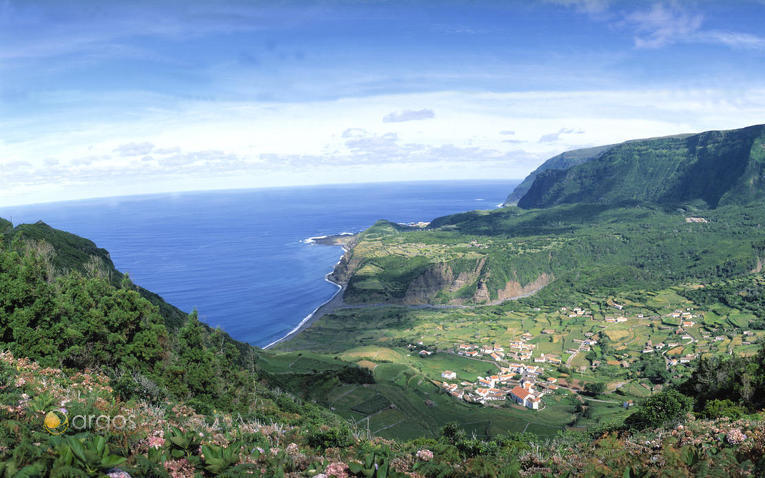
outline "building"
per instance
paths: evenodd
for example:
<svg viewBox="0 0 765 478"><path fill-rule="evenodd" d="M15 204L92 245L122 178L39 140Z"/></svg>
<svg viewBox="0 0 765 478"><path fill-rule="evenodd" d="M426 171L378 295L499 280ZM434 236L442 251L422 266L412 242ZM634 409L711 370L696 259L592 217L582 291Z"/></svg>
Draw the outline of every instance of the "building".
<svg viewBox="0 0 765 478"><path fill-rule="evenodd" d="M505 400L506 396L502 390L495 388L476 388L476 394L482 399L487 401L498 400Z"/></svg>
<svg viewBox="0 0 765 478"><path fill-rule="evenodd" d="M530 389L536 384L536 376L532 375L525 375L521 378L520 383L521 388Z"/></svg>
<svg viewBox="0 0 765 478"><path fill-rule="evenodd" d="M441 375L443 379L444 378L449 380L453 380L457 378L456 373L452 371L446 370L447 371L443 371Z"/></svg>
<svg viewBox="0 0 765 478"><path fill-rule="evenodd" d="M458 390L458 388L457 384L451 384L446 383L442 384L442 387L450 393Z"/></svg>
<svg viewBox="0 0 765 478"><path fill-rule="evenodd" d="M539 397L531 390L523 388L524 387L517 386L510 391L510 395L516 403L517 403L531 409L538 409L541 401Z"/></svg>

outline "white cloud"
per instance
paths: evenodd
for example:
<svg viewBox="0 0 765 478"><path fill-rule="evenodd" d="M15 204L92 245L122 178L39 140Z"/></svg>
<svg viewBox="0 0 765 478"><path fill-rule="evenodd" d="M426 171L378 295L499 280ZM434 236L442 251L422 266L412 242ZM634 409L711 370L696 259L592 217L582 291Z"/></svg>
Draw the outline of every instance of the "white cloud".
<svg viewBox="0 0 765 478"><path fill-rule="evenodd" d="M717 44L736 49L765 49L765 37L751 33L731 31L709 30L703 28L705 18L703 14L692 11L693 3L671 0L655 2L645 9L629 10L625 8L629 3L612 2L608 0L545 0L546 2L574 8L579 11L588 14L593 20L612 23L615 27L630 30L634 35L635 48L646 49L658 48L677 43L696 43Z"/></svg>
<svg viewBox="0 0 765 478"><path fill-rule="evenodd" d="M117 153L121 156L140 156L149 154L154 148L154 144L147 142L140 143L129 143L120 145L112 151Z"/></svg>
<svg viewBox="0 0 765 478"><path fill-rule="evenodd" d="M544 0L548 3L552 3L568 7L573 7L580 11L592 14L602 13L608 9L611 3L610 0Z"/></svg>
<svg viewBox="0 0 765 478"><path fill-rule="evenodd" d="M416 121L420 120L433 119L435 116L433 110L427 109L422 109L420 110L406 110L398 112L393 112L388 114L383 117L383 122L389 123L394 122Z"/></svg>
<svg viewBox="0 0 765 478"><path fill-rule="evenodd" d="M111 195L199 189L328 183L346 181L482 178L521 178L545 159L566 150L636 138L745 126L763 121L765 90L627 90L623 91L548 91L505 93L470 93L452 92L394 95L301 103L211 102L191 101L171 109L153 109L107 122L102 115L83 122L51 123L31 134L26 123L3 122L6 133L0 141L0 205ZM379 118L408 104L428 104L440 114L429 121L381 123ZM496 133L500 124L513 125L514 135Z"/></svg>
<svg viewBox="0 0 765 478"><path fill-rule="evenodd" d="M703 22L703 16L699 14L691 14L684 10L676 2L666 5L662 3L655 3L650 9L631 13L626 18L627 22L635 27L637 34L634 45L639 48L657 48L681 40L686 40L699 30Z"/></svg>
<svg viewBox="0 0 765 478"><path fill-rule="evenodd" d="M540 143L551 142L556 142L560 140L563 135L578 134L584 134L584 130L577 130L570 128L560 128L557 132L549 133L542 135L539 140Z"/></svg>
<svg viewBox="0 0 765 478"><path fill-rule="evenodd" d="M698 33L696 36L699 41L703 41L725 45L732 48L747 49L754 49L761 50L765 49L765 37L755 35L746 33L729 32L723 31L704 31Z"/></svg>

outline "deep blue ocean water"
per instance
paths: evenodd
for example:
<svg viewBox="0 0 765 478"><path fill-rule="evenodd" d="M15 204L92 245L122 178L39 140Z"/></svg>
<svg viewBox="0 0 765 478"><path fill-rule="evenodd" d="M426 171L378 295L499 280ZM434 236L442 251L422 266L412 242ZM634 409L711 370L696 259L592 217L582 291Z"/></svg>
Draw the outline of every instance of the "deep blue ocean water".
<svg viewBox="0 0 765 478"><path fill-rule="evenodd" d="M308 237L361 231L380 219L402 222L427 221L442 215L477 209L491 209L500 204L519 181L506 180L363 184L169 194L88 200L0 208L0 215L16 224L43 221L54 227L86 237L109 251L117 269L129 273L134 282L161 295L167 301L186 311L198 308L200 319L215 327L219 326L236 339L263 346L285 335L337 291L337 287L323 279L342 254L341 248L304 243Z"/></svg>

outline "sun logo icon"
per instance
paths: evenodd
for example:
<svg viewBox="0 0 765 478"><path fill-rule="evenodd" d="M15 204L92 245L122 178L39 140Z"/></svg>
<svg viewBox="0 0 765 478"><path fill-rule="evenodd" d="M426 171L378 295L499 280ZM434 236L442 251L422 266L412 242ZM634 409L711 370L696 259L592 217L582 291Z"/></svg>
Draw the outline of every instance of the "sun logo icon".
<svg viewBox="0 0 765 478"><path fill-rule="evenodd" d="M44 420L44 428L53 435L62 435L68 428L69 424L67 415L62 410L54 410L47 413Z"/></svg>

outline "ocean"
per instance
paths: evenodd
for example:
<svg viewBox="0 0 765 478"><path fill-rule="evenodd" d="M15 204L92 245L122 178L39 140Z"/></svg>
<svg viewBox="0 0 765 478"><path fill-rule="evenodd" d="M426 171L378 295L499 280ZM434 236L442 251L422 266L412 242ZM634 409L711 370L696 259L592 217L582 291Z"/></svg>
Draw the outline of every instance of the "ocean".
<svg viewBox="0 0 765 478"><path fill-rule="evenodd" d="M86 200L0 208L0 216L16 224L42 221L54 227L91 239L99 246L108 250L117 269L129 273L133 282L159 294L167 301L187 312L196 308L202 321L224 330L236 339L262 347L287 334L318 306L332 297L338 288L324 279L341 256L341 247L306 244L309 237L361 231L380 219L402 222L428 221L439 216L476 209L492 209L502 202L519 181L498 181L452 181L363 184L181 193Z"/></svg>

